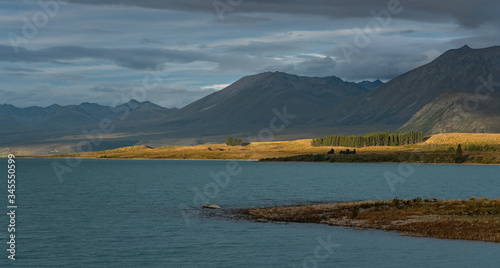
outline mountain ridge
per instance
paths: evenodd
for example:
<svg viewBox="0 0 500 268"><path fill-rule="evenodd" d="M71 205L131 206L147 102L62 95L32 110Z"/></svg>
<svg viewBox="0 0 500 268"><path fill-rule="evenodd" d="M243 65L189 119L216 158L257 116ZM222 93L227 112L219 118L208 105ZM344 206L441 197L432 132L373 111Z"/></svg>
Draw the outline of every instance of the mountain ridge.
<svg viewBox="0 0 500 268"><path fill-rule="evenodd" d="M78 105L17 108L7 104L0 105L0 123L8 128L1 131L0 151L25 146L51 148L37 151L63 151L60 146L73 146L86 137L81 132L91 129L98 129L102 119L110 119L113 126L113 132L103 136L104 142L92 148L98 150L103 143L107 147L137 145L159 146L167 144L191 145L224 140L229 136L238 137L249 141L257 138L262 140L265 133L270 140L277 139L286 140L317 137L335 134L350 135L381 131L413 131L424 130L429 134L452 131L500 132L498 92L489 96L489 102L483 102L462 121L453 121L458 114L456 109L450 105L477 98L475 90L486 81L500 81L500 46L478 49L463 46L446 52L431 62L401 75L385 83L378 81L348 82L334 76L322 77L309 77L277 72L267 72L243 77L227 87L198 100L180 109L167 109L150 102L140 102L133 100L115 107L108 107L93 103L83 103ZM288 113L293 120L279 121L279 114ZM457 122L461 126L455 127L452 122Z"/></svg>

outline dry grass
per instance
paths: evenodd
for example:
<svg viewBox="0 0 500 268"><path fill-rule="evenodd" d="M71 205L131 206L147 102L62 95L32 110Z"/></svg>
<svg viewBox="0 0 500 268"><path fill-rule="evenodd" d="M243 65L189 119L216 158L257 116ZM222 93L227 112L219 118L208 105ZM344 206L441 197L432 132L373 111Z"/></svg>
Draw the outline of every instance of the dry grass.
<svg viewBox="0 0 500 268"><path fill-rule="evenodd" d="M209 144L193 146L167 146L153 149L145 146L138 146L128 147L98 152L79 154L80 157L97 158L130 158L153 159L188 159L211 160L224 160L228 159L241 160L256 160L271 157L280 157L310 153L314 154L321 153L326 153L330 147L314 147L310 146L311 140L297 140L295 141L263 142L258 142L243 146L229 146L225 144ZM64 157L69 155L57 155L56 157Z"/></svg>
<svg viewBox="0 0 500 268"><path fill-rule="evenodd" d="M265 158L272 158L287 157L308 154L323 154L332 149L338 152L346 147L315 147L311 146L311 139L303 139L305 140L268 142L257 142L244 146L228 146L225 144L208 144L193 146L168 146L156 148L151 148L144 146L136 146L98 152L79 154L78 157L91 158L150 159L185 159L208 160L257 160ZM388 146L368 147L356 149L359 154L391 154L405 152L422 152L445 151L450 147L459 143L466 144L487 144L492 145L500 149L500 134L439 134L431 137L424 143L411 145L397 146ZM472 152L468 153L475 161L470 163L496 163L500 162L500 150L488 152ZM72 157L75 155L54 155L53 157Z"/></svg>
<svg viewBox="0 0 500 268"><path fill-rule="evenodd" d="M254 219L262 221L262 219L276 221L317 223L360 228L368 228L397 231L405 235L430 237L450 239L477 240L491 242L500 242L500 199L489 200L484 198L478 199L472 198L468 200L443 200L427 199L423 201L417 199L411 200L367 201L284 207L240 210L239 213L243 215L250 215Z"/></svg>
<svg viewBox="0 0 500 268"><path fill-rule="evenodd" d="M460 143L463 145L466 144L500 144L500 134L476 133L448 133L444 134L440 134L432 135L424 144L448 145L456 145Z"/></svg>

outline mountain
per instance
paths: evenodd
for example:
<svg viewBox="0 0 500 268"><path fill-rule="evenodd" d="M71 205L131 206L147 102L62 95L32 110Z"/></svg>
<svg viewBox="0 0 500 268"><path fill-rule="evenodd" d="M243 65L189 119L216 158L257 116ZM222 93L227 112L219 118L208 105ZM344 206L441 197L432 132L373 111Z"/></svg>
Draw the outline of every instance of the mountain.
<svg viewBox="0 0 500 268"><path fill-rule="evenodd" d="M112 109L112 110L116 111L120 111L126 109L130 111L145 110L170 110L155 104L149 101L140 102L134 99L133 99L128 102L117 106ZM176 110L176 107L172 109Z"/></svg>
<svg viewBox="0 0 500 268"><path fill-rule="evenodd" d="M45 154L55 151L63 153L80 142L92 142L85 133L100 131L102 119L110 119L111 132L102 133L102 140L92 145L92 150L107 149L131 145L161 146L168 144L190 145L211 142L222 142L229 136L241 138L245 141L260 140L288 140L338 134L363 134L379 131L403 131L422 130L427 134L446 132L500 132L500 47L475 49L465 46L459 49L449 50L431 62L399 76L386 83L365 81L360 83L347 82L337 77L307 77L277 72L268 72L244 77L222 90L211 94L180 109L166 109L150 102L139 102L135 100L115 107L102 106L94 103L83 103L79 105L18 108L9 104L0 105L0 122L2 126L0 144L0 154L23 147L22 152Z"/></svg>
<svg viewBox="0 0 500 268"><path fill-rule="evenodd" d="M244 132L249 133L258 132L264 128L269 128L270 122L277 110L282 114L285 109L288 114L297 115L293 120L293 126L304 126L310 122L313 122L318 115L324 113L345 101L368 92L366 88L355 83L344 81L337 77L306 77L277 72L268 72L245 77L222 90L207 96L155 122L147 122L147 126L152 129L159 129L170 132L170 136L203 135L223 135ZM282 124L277 122L276 127Z"/></svg>
<svg viewBox="0 0 500 268"><path fill-rule="evenodd" d="M113 119L121 115L125 110L129 115L129 120L146 120L151 118L150 113L157 113L163 116L178 109L167 109L152 103L148 101L144 102L139 102L134 99L124 104L114 107L103 106L95 103L90 103L86 102L78 105L74 105L62 106L55 104L44 108L36 106L24 108L20 108L7 104L0 105L0 114L11 121L10 125L14 124L37 130L48 130L67 129L97 124L104 118Z"/></svg>
<svg viewBox="0 0 500 268"><path fill-rule="evenodd" d="M322 122L334 125L379 125L378 130L392 130L405 123L426 105L430 103L443 94L456 88L468 91L473 91L481 84L477 79L491 75L494 81L500 81L500 46L481 49L471 49L468 45L461 48L448 51L430 63L406 73L365 94L350 100L331 111L327 117L332 119Z"/></svg>
<svg viewBox="0 0 500 268"><path fill-rule="evenodd" d="M463 132L476 133L500 133L500 94L483 95L485 97L478 97L475 92L459 90L452 90L444 94L425 106L398 130L403 131L423 130L427 134Z"/></svg>
<svg viewBox="0 0 500 268"><path fill-rule="evenodd" d="M372 90L384 84L383 82L377 79L378 80L372 81L363 81L357 84L363 86L369 90Z"/></svg>
<svg viewBox="0 0 500 268"><path fill-rule="evenodd" d="M139 102L134 99L129 102L115 107L102 106L94 103L84 103L77 105L60 106L55 104L44 108L36 106L24 108L20 108L7 104L0 105L0 122L2 126L0 144L0 148L8 149L21 147L26 148L24 152L36 152L36 154L46 154L52 151L67 152L68 148L75 145L81 141L87 141L84 133L100 129L101 122L106 119L113 120L118 120L122 123L132 124L166 116L177 109L168 109L149 102ZM94 149L109 149L124 146L133 145L139 141L135 139L117 139L112 137L95 146ZM66 147L65 151L59 147Z"/></svg>

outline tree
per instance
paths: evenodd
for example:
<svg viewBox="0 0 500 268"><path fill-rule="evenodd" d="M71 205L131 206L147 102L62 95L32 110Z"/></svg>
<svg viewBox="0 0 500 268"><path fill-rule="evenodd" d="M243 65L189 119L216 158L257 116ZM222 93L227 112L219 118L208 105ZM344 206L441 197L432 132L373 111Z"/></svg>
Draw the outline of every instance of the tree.
<svg viewBox="0 0 500 268"><path fill-rule="evenodd" d="M455 156L455 163L461 163L465 162L465 158L464 158L462 149L461 144L458 144Z"/></svg>
<svg viewBox="0 0 500 268"><path fill-rule="evenodd" d="M239 146L243 144L243 141L241 139L231 138L233 137L228 137L226 140L226 144L230 146Z"/></svg>

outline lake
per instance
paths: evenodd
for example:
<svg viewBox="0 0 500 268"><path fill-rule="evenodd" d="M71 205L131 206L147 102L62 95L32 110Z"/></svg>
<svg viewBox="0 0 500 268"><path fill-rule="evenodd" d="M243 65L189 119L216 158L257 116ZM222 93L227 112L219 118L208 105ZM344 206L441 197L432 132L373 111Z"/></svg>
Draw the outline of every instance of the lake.
<svg viewBox="0 0 500 268"><path fill-rule="evenodd" d="M217 217L207 217L207 212L200 209L203 203L217 204L225 209L302 204L331 201L380 200L428 197L451 199L477 197L499 198L500 185L500 166L367 164L313 163L265 163L242 161L95 160L87 159L77 163L58 179L53 169L55 162L67 166L66 159L17 159L16 200L16 261L7 260L8 216L4 212L0 225L4 247L0 262L0 267L125 267L497 267L500 260L500 244L481 242L408 237L392 232L365 230L310 224L261 223ZM7 183L3 183L2 199L7 213ZM7 160L3 158L2 172L7 175Z"/></svg>

